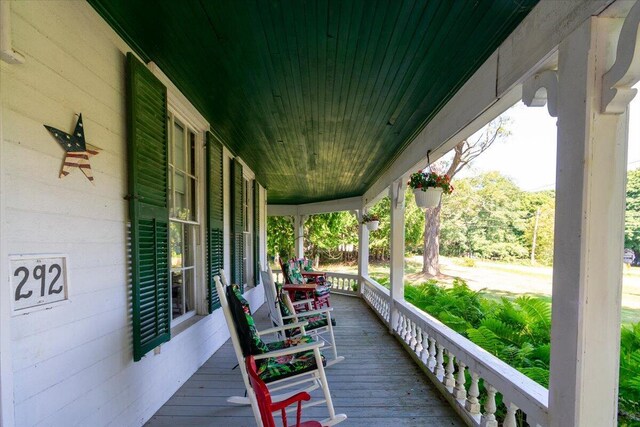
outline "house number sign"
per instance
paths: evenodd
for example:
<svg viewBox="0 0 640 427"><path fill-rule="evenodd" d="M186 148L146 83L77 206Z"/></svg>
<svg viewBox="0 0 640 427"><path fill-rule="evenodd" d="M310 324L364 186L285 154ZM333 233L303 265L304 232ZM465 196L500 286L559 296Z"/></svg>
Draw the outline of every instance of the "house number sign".
<svg viewBox="0 0 640 427"><path fill-rule="evenodd" d="M68 281L66 256L60 255L26 255L10 257L11 277L11 296L14 314L20 314L29 312L39 309L50 308L68 299Z"/></svg>

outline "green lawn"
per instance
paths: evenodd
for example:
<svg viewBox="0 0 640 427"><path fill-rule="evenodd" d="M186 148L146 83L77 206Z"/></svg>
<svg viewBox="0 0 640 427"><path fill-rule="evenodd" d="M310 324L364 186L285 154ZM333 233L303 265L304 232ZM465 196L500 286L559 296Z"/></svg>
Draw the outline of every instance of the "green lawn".
<svg viewBox="0 0 640 427"><path fill-rule="evenodd" d="M438 283L451 283L454 277L459 277L465 280L473 290L481 290L482 294L488 298L493 299L505 298L514 299L521 295L529 295L541 298L551 303L551 283L552 271L551 267L514 264L484 260L474 260L470 263L468 259L441 257L441 264L442 276L438 278ZM640 322L640 267L624 268L623 306L621 315L623 324ZM405 285L415 285L423 282L428 279L421 274L422 262L421 257L411 256L405 259ZM383 285L388 286L389 278L389 262L379 262L369 264L369 275ZM349 273L357 273L357 264L327 264L321 265L321 270Z"/></svg>

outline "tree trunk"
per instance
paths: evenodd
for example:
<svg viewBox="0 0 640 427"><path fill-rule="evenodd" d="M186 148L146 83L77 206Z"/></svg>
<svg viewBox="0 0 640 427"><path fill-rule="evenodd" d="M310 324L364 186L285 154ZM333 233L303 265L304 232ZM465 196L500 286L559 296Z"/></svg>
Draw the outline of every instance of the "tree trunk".
<svg viewBox="0 0 640 427"><path fill-rule="evenodd" d="M425 210L425 220L423 262L423 267L422 272L430 276L435 277L440 273L439 268L439 245L440 221L441 203L439 203L437 207L428 209Z"/></svg>

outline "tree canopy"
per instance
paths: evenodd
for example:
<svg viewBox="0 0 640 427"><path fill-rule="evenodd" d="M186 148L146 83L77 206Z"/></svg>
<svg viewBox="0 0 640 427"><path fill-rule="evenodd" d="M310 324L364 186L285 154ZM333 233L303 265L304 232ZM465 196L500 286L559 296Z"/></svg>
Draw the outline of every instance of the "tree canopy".
<svg viewBox="0 0 640 427"><path fill-rule="evenodd" d="M640 168L628 172L626 199L625 232L625 247L633 249L638 255L640 252Z"/></svg>

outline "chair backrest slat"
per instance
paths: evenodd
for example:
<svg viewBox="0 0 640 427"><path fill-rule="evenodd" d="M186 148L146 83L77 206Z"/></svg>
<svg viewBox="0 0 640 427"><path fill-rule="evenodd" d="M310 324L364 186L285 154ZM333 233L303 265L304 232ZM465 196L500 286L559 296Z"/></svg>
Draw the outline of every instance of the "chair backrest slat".
<svg viewBox="0 0 640 427"><path fill-rule="evenodd" d="M272 271L269 266L266 271L261 271L261 276L267 302L270 313L270 317L273 322L278 326L283 326L283 321L278 299L277 294L276 286L274 281Z"/></svg>

